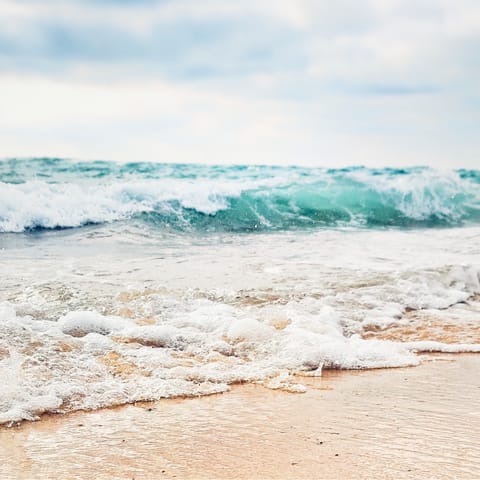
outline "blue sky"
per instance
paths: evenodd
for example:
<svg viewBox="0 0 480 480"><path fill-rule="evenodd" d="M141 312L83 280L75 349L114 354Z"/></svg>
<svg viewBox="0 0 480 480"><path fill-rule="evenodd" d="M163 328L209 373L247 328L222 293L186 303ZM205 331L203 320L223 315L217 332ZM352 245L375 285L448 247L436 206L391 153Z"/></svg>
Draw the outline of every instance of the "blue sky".
<svg viewBox="0 0 480 480"><path fill-rule="evenodd" d="M260 1L126 0L43 0L0 1L0 157L50 156L127 161L288 164L326 166L361 164L375 166L430 165L440 167L480 167L480 3L476 0L264 0Z"/></svg>

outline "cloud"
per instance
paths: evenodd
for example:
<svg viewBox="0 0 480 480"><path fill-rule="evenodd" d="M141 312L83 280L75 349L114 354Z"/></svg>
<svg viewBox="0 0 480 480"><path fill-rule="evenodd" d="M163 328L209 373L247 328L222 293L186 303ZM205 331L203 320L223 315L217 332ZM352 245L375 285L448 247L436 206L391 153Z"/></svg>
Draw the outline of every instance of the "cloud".
<svg viewBox="0 0 480 480"><path fill-rule="evenodd" d="M65 1L47 0L43 2L4 0L0 6L0 85L3 99L0 114L0 156L47 154L91 158L127 159L137 155L151 159L254 162L263 163L352 163L383 164L436 163L440 165L477 164L480 86L480 65L477 53L480 47L480 6L474 0L367 0L363 1L273 0L235 2L222 0Z"/></svg>
<svg viewBox="0 0 480 480"><path fill-rule="evenodd" d="M74 2L58 10L47 9L48 3L38 10L37 15L31 15L20 25L19 21L10 23L18 26L12 31L4 31L0 37L0 53L3 57L3 71L25 71L49 73L66 73L80 65L89 65L96 68L99 63L112 65L115 69L120 63L132 72L179 79L234 76L244 76L256 72L286 70L307 62L302 52L301 35L290 27L279 23L266 21L262 16L248 17L248 8L236 17L230 9L220 8L210 17L206 14L208 8L197 9L194 3L181 2L173 9L170 2L142 4L134 9L131 5L128 9L114 2L108 2L108 5L81 7Z"/></svg>
<svg viewBox="0 0 480 480"><path fill-rule="evenodd" d="M226 81L257 75L274 75L280 93L285 91L285 84L302 84L311 92L343 89L347 94L362 91L382 94L434 93L447 85L463 85L472 72L480 73L474 52L480 45L480 35L476 27L480 20L480 7L467 0L454 3L446 1L368 1L343 0L336 2L300 0L296 1L230 2L212 0L204 2L185 0L127 2L123 1L83 2L78 1L12 2L7 1L0 11L6 26L0 35L0 54L4 71L42 72L46 74L64 74L79 67L91 66L90 71L106 64L118 71L118 65L124 65L130 77L135 73L177 80L208 79Z"/></svg>

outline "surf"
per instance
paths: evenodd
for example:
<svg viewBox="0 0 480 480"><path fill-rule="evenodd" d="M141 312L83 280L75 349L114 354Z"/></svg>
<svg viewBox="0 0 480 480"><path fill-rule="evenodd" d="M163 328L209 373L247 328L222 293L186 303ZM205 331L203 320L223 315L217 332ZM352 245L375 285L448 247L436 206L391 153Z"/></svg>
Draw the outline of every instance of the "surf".
<svg viewBox="0 0 480 480"><path fill-rule="evenodd" d="M336 169L256 166L214 166L143 163L119 164L112 162L74 162L56 159L34 159L2 162L0 172L0 233L15 233L54 229L79 228L89 225L124 221L145 225L150 228L178 232L263 232L345 227L354 228L427 228L469 226L480 223L480 171L472 170L442 171L420 167L405 169L371 169L363 167Z"/></svg>

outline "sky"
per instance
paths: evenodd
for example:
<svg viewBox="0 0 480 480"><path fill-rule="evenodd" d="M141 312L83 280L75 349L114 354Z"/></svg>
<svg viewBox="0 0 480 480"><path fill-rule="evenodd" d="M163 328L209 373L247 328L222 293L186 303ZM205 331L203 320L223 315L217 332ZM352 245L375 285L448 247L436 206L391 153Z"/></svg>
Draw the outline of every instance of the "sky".
<svg viewBox="0 0 480 480"><path fill-rule="evenodd" d="M429 165L439 168L480 168L480 1L474 0L15 0L0 0L0 158L46 156L93 160L178 162L182 163L312 165L333 167L350 165L389 166Z"/></svg>

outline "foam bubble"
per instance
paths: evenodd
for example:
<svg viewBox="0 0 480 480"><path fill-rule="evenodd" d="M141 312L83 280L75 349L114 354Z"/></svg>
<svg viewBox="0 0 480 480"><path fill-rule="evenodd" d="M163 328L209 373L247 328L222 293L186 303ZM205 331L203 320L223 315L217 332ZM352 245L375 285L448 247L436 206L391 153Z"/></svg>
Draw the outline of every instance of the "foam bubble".
<svg viewBox="0 0 480 480"><path fill-rule="evenodd" d="M274 334L275 330L271 327L251 318L245 318L241 319L238 319L232 323L227 333L227 337L235 341L261 342L271 338Z"/></svg>
<svg viewBox="0 0 480 480"><path fill-rule="evenodd" d="M46 411L54 411L62 404L62 400L53 393L50 388L37 388L29 384L25 385L21 378L26 376L22 368L22 355L13 349L10 349L8 357L0 361L0 382L2 386L2 391L0 395L0 424L16 422L22 420L36 420L40 414Z"/></svg>
<svg viewBox="0 0 480 480"><path fill-rule="evenodd" d="M103 335L107 335L113 332L118 332L132 323L122 317L107 317L100 315L96 312L88 311L77 311L75 312L70 312L66 315L58 320L58 325L62 332L71 336L80 337L87 335L89 333L97 333Z"/></svg>

